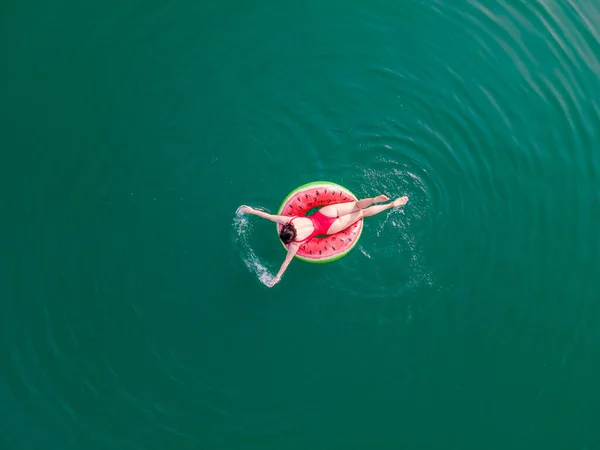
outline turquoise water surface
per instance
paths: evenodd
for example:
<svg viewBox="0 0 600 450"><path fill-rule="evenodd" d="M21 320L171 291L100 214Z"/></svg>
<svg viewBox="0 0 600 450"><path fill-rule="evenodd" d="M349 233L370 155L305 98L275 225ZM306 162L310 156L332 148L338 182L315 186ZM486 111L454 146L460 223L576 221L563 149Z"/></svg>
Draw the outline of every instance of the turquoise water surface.
<svg viewBox="0 0 600 450"><path fill-rule="evenodd" d="M580 0L305 2L88 1L34 2L0 6L3 65L0 75L2 218L0 222L0 449L313 449L528 449L600 449L600 141L600 4ZM342 184L360 197L409 195L407 207L368 218L358 246L342 260L321 266L294 260L277 287L266 286L285 256L272 223L235 213L241 203L274 212L293 188L316 179Z"/></svg>

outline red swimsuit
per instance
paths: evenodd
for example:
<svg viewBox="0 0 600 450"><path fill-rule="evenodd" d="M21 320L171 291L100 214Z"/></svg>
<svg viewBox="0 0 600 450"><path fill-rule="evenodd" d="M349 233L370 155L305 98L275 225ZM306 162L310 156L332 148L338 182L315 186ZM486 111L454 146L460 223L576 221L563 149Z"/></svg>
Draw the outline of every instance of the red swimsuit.
<svg viewBox="0 0 600 450"><path fill-rule="evenodd" d="M318 210L316 213L310 216L303 216L306 218L310 219L314 227L314 231L306 238L301 241L294 240L294 242L303 242L308 240L316 236L321 235L326 235L330 227L337 217L330 217L323 214ZM291 219L288 224L292 222L297 216Z"/></svg>

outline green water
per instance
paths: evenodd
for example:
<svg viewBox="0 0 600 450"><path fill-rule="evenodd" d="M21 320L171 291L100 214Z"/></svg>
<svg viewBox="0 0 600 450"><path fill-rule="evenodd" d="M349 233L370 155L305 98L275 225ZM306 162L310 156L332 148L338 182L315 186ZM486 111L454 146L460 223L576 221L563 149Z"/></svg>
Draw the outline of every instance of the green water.
<svg viewBox="0 0 600 450"><path fill-rule="evenodd" d="M600 449L600 239L600 6L588 1L461 1L288 2L95 1L5 2L0 8L1 229L0 252L0 449L324 449ZM342 260L323 266L294 261L277 287L263 285L285 258L271 223L235 215L240 203L273 211L294 187L320 178L342 184L361 197L409 195L408 207L368 218L358 246Z"/></svg>

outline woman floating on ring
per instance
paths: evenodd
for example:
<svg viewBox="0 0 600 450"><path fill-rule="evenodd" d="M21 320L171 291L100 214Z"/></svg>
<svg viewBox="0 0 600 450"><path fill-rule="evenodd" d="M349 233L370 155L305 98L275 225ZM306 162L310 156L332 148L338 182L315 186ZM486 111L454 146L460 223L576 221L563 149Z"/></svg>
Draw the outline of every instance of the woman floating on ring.
<svg viewBox="0 0 600 450"><path fill-rule="evenodd" d="M279 237L285 245L289 245L287 255L278 272L272 281L270 287L274 286L279 280L298 251L301 244L319 235L332 235L344 230L363 218L373 216L388 209L400 207L408 203L408 197L404 196L384 205L369 206L377 203L390 201L384 194L377 197L347 202L332 204L323 207L311 216L294 216L272 215L245 205L241 206L241 212L258 216L279 224L283 225Z"/></svg>

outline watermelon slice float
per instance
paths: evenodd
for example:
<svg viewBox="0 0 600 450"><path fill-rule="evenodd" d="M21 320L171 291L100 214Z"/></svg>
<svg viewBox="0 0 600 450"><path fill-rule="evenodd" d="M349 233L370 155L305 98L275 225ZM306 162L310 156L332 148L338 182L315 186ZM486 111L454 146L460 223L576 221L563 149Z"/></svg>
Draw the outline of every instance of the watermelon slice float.
<svg viewBox="0 0 600 450"><path fill-rule="evenodd" d="M317 181L300 186L291 192L282 202L277 214L290 217L297 216L305 216L314 209L333 204L358 200L349 190L342 186L334 183L323 181ZM363 219L360 219L349 227L335 234L331 235L313 238L306 242L302 243L295 257L306 262L317 263L326 263L334 261L343 257L355 246L359 239L363 228ZM278 239L283 225L277 224ZM286 248L290 246L281 243Z"/></svg>

